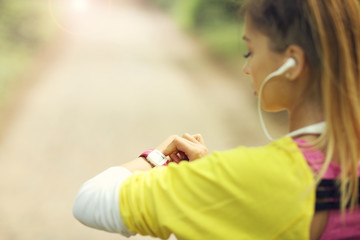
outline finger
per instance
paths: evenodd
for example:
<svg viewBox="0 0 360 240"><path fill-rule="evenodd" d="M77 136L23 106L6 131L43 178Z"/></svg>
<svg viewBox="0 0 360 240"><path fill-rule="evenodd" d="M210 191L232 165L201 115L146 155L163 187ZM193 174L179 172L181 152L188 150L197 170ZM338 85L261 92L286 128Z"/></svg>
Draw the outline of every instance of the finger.
<svg viewBox="0 0 360 240"><path fill-rule="evenodd" d="M179 163L181 160L177 154L177 152L174 152L170 154L170 156L171 160L177 163Z"/></svg>
<svg viewBox="0 0 360 240"><path fill-rule="evenodd" d="M196 143L196 144L186 139L180 137L176 137L173 141L173 142L169 144L167 148L163 151L163 154L167 156L175 152L182 152L186 155L188 159L190 159L192 154L196 151L198 147L198 143Z"/></svg>
<svg viewBox="0 0 360 240"><path fill-rule="evenodd" d="M181 152L176 152L178 153L172 153L170 156L174 162L175 161L177 163L181 162L182 161L189 161L189 159L185 154Z"/></svg>
<svg viewBox="0 0 360 240"><path fill-rule="evenodd" d="M177 154L180 159L183 160L188 160L188 158L184 152L178 152Z"/></svg>
<svg viewBox="0 0 360 240"><path fill-rule="evenodd" d="M176 139L181 137L176 136L164 149L163 151L162 151L165 156L169 156L171 154L175 152L177 152L177 147L175 142L175 138Z"/></svg>
<svg viewBox="0 0 360 240"><path fill-rule="evenodd" d="M198 143L198 140L194 137L191 135L187 133L186 132L183 136L183 138L189 140L189 141L194 143Z"/></svg>
<svg viewBox="0 0 360 240"><path fill-rule="evenodd" d="M205 145L204 139L203 138L201 134L196 134L192 136L199 142L204 145Z"/></svg>

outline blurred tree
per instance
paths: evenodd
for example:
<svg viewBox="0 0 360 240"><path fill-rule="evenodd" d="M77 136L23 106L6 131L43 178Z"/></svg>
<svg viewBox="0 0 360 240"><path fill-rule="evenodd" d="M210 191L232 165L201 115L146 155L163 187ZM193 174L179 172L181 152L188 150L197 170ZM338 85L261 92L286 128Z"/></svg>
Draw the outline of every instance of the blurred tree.
<svg viewBox="0 0 360 240"><path fill-rule="evenodd" d="M16 80L21 72L25 70L31 63L31 57L43 46L48 42L54 31L50 23L46 5L41 1L4 0L0 0L0 64L1 68L0 75L0 108L6 94L10 91L11 87L15 84Z"/></svg>
<svg viewBox="0 0 360 240"><path fill-rule="evenodd" d="M244 51L244 47L241 43L241 37L242 25L239 14L239 7L243 0L154 0L158 5L171 13L179 25L186 30L191 31L198 35L207 46L214 52L220 56L230 61L236 60L237 62Z"/></svg>
<svg viewBox="0 0 360 240"><path fill-rule="evenodd" d="M219 18L233 21L236 17L237 19L239 5L243 1L239 0L155 0L156 3L163 8L171 11L175 16L180 25L188 29L194 29L211 24L214 19L219 19Z"/></svg>

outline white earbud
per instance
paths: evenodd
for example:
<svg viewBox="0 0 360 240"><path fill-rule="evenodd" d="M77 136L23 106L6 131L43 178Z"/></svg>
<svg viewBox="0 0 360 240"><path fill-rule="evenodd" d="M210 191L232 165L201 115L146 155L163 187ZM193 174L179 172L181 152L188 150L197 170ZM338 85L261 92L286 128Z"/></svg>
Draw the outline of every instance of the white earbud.
<svg viewBox="0 0 360 240"><path fill-rule="evenodd" d="M293 58L289 58L286 62L275 71L269 74L265 79L262 84L263 85L269 80L274 77L282 74L287 70L290 68L295 66L296 64L295 60Z"/></svg>
<svg viewBox="0 0 360 240"><path fill-rule="evenodd" d="M294 58L289 58L284 64L275 71L269 74L262 83L259 90L258 99L258 112L260 120L261 125L265 134L270 141L272 141L274 140L270 135L266 128L263 118L261 108L261 97L263 88L266 83L271 79L276 76L278 76L282 74L287 70L290 68L295 66L296 64L296 62Z"/></svg>
<svg viewBox="0 0 360 240"><path fill-rule="evenodd" d="M294 58L289 58L279 69L275 71L276 73L281 74L283 73L290 68L295 66L296 64L296 62Z"/></svg>

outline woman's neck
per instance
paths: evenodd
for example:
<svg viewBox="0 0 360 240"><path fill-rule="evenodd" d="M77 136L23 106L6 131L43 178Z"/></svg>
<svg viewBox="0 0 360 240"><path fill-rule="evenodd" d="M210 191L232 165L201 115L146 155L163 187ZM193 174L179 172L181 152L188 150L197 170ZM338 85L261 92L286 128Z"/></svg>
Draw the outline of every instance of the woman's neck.
<svg viewBox="0 0 360 240"><path fill-rule="evenodd" d="M324 121L324 116L321 108L319 104L315 104L312 102L302 102L302 103L295 107L290 111L289 112L289 132L291 132L304 127L317 123Z"/></svg>

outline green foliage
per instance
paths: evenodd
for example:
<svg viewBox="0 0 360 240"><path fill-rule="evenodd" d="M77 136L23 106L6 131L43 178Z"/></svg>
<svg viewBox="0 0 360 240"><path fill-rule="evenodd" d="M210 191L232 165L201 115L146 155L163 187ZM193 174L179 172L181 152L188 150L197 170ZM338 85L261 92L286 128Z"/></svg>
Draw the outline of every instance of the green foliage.
<svg viewBox="0 0 360 240"><path fill-rule="evenodd" d="M211 24L215 20L220 19L230 21L234 21L237 17L237 11L241 1L239 0L154 0L158 5L164 8L169 10L174 16L178 22L181 26L187 29L194 29Z"/></svg>
<svg viewBox="0 0 360 240"><path fill-rule="evenodd" d="M1 68L0 75L0 107L5 96L10 90L15 83L20 74L27 69L31 62L31 58L42 46L48 42L53 33L52 25L50 23L46 6L42 1L5 0L4 0L0 0L0 48L1 52L0 57L0 64Z"/></svg>
<svg viewBox="0 0 360 240"><path fill-rule="evenodd" d="M243 56L246 51L245 46L242 42L241 38L242 32L242 25L238 23L230 22L224 22L220 24L218 28L205 28L199 31L199 35L203 43L213 52L220 57L224 58L224 60L237 62Z"/></svg>
<svg viewBox="0 0 360 240"><path fill-rule="evenodd" d="M242 1L240 0L155 0L157 4L170 12L176 21L181 27L198 35L210 50L227 60L231 61L233 60L237 61L244 52L244 47L241 40L242 30L242 25L239 14L239 8Z"/></svg>

